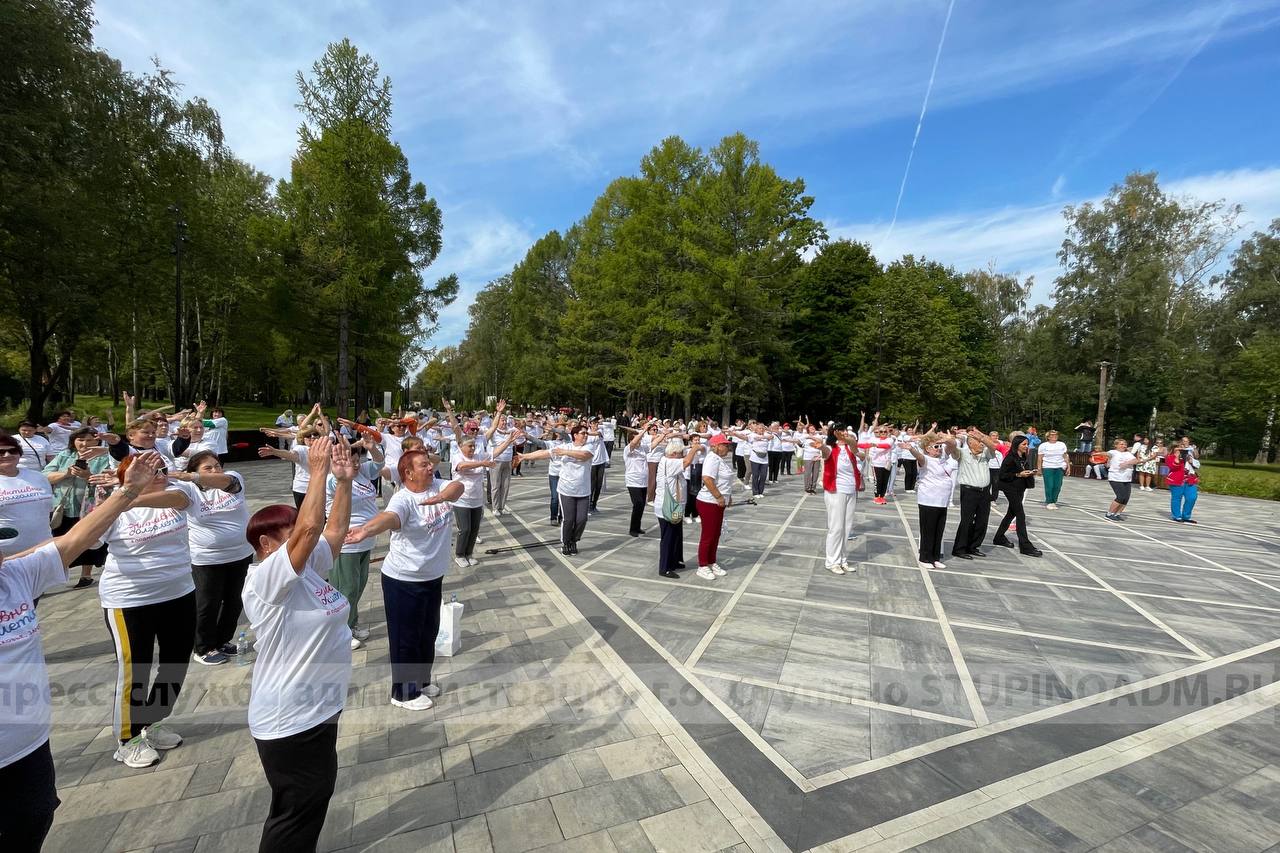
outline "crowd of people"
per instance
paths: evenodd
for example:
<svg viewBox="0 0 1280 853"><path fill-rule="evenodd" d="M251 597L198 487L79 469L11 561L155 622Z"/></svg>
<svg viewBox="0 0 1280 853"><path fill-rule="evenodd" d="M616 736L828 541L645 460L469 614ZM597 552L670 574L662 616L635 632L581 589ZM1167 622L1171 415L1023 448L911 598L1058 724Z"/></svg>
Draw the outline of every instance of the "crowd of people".
<svg viewBox="0 0 1280 853"><path fill-rule="evenodd" d="M500 400L491 412L456 413L447 399L440 410L330 421L318 404L299 419L287 410L267 429L259 455L287 460L293 502L250 510L244 475L225 469L229 425L222 411L200 403L185 411L139 411L130 397L119 433L108 418L77 421L70 410L44 426L23 422L15 435L0 434L0 660L8 665L4 696L49 694L37 610L41 595L62 584L82 590L96 585L116 663L112 724L118 744L113 757L127 768L147 768L184 741L169 721L192 663L216 667L247 651L233 640L246 618L256 649L247 724L273 794L260 848L310 849L318 836L337 773L336 736L350 677L352 653L370 637L358 605L370 579L374 544L386 532L388 549L378 571L390 657L389 702L408 713L429 710L442 689L432 677L444 582L450 566L475 567L485 514L508 516L511 482L546 463L548 524L557 527L560 554L575 557L605 494L620 485L630 498L628 535L647 536L646 516L656 519L659 577L674 579L685 569L685 526L697 531L695 576L711 584L727 575L718 551L727 509L766 502L775 483L800 476L805 494L823 496L828 530L821 551L826 571L843 576L858 569L849 556L859 494L870 490L873 507L891 503L899 483L918 507L920 568L945 569L944 557L982 559L994 506L1005 505L990 544L1039 558L1024 506L1039 479L1046 509L1057 509L1072 458L1057 431L988 432L975 428L882 424L878 412L853 424L665 419L640 415L574 417L566 411L530 411L514 416ZM44 701L0 704L0 799L16 809L0 836L38 850L58 803L49 743L50 704ZM1114 496L1104 517L1122 522L1136 473L1144 491L1163 473L1171 495L1171 521L1189 524L1197 495L1199 452L1185 436L1172 449L1138 436L1089 461L1103 467ZM948 550L945 533L950 508L958 505L958 521ZM621 481L609 475L615 455L621 459Z"/></svg>

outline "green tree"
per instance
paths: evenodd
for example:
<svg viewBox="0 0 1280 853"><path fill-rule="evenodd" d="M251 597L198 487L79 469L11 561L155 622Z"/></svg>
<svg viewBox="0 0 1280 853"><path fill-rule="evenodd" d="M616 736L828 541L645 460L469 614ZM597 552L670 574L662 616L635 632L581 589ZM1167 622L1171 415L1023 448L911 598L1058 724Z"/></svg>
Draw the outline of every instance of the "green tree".
<svg viewBox="0 0 1280 853"><path fill-rule="evenodd" d="M310 304L320 317L335 316L337 351L336 378L339 414L347 414L350 395L350 358L353 337L358 341L359 360L402 375L414 345L434 328L440 308L456 297L457 277L445 277L430 287L423 284L422 273L441 251L441 212L421 182L413 182L404 153L389 137L391 103L389 78L380 78L377 64L346 39L329 45L324 56L313 65L311 79L297 74L304 120L289 182L281 182L279 196L298 263L298 276L314 299ZM357 387L359 401L364 404L367 389ZM357 378L366 375L358 363Z"/></svg>
<svg viewBox="0 0 1280 853"><path fill-rule="evenodd" d="M863 366L854 361L851 346L855 331L865 314L869 288L881 270L868 245L847 240L839 240L822 245L815 257L798 271L787 302L789 309L789 335L793 365L785 380L792 390L792 398L803 403L804 410L811 418L824 419L850 415L866 402L855 396L853 388L846 378L859 372Z"/></svg>
<svg viewBox="0 0 1280 853"><path fill-rule="evenodd" d="M1066 207L1067 232L1058 255L1065 272L1056 280L1054 313L1066 330L1068 347L1063 353L1066 370L1091 373L1102 360L1110 363L1107 383L1099 405L1095 446L1102 446L1107 406L1118 396L1128 405L1128 424L1145 429L1146 423L1133 417L1145 407L1153 420L1160 406L1179 405L1197 368L1198 338L1211 304L1207 291L1210 275L1235 233L1240 208L1222 202L1172 198L1160 190L1155 173L1133 173L1100 203Z"/></svg>

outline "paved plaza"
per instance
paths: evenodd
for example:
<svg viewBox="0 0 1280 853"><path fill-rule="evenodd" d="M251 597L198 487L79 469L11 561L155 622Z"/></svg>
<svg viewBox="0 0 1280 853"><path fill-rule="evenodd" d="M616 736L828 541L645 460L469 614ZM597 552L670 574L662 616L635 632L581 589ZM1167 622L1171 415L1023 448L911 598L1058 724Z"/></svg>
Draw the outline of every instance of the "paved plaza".
<svg viewBox="0 0 1280 853"><path fill-rule="evenodd" d="M1098 482L1070 480L1059 511L1029 506L1031 534L1044 558L990 545L985 560L947 560L945 571L916 567L916 508L911 494L879 507L860 500L850 552L858 572L838 577L823 568L824 501L802 493L799 476L784 477L760 506L734 506L726 516L720 561L730 574L712 583L693 576L699 525L685 524L687 570L678 582L657 577L657 521L649 512L641 539L626 535L629 504L617 465L576 557L562 556L548 518L545 466L513 481L512 515L485 519L481 549L507 549L446 576L445 591L465 604L462 654L437 661L443 693L432 712L412 714L390 707L386 636L377 576L360 605L373 637L360 652L340 730L338 784L322 838L323 850L443 851L996 850L1265 850L1280 842L1280 511L1275 503L1202 495L1193 527L1168 523L1166 493L1136 493L1126 523L1102 519L1111 490ZM251 667L195 665L171 723L188 741L148 771L127 770L111 759L110 709L114 662L95 593L68 591L41 600L45 648L57 695L53 744L62 803L46 851L241 851L254 849L270 797L244 720ZM287 463L241 464L253 504L288 501Z"/></svg>

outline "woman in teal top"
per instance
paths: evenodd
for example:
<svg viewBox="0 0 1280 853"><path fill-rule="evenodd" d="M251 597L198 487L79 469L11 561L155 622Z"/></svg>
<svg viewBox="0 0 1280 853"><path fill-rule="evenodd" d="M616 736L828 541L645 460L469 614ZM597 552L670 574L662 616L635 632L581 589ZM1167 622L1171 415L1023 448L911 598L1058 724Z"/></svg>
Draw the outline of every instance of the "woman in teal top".
<svg viewBox="0 0 1280 853"><path fill-rule="evenodd" d="M88 481L91 476L115 467L106 446L101 444L101 434L91 427L83 427L69 435L68 448L55 456L43 470L54 490L53 506L55 515L61 510L62 520L53 527L52 534L58 536L65 534L91 509L96 500L97 488ZM81 575L74 587L79 590L93 585L92 571L94 567L103 567L107 549L105 544L84 552L68 564L81 567Z"/></svg>

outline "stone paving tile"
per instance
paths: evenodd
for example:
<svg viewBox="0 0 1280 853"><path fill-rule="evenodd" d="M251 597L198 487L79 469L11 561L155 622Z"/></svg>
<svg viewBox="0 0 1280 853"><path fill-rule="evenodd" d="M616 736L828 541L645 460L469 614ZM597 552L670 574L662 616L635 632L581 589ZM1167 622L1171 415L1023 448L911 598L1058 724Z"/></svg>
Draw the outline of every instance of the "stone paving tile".
<svg viewBox="0 0 1280 853"><path fill-rule="evenodd" d="M683 802L678 792L660 771L651 771L552 797L551 802L562 830L566 838L589 834L624 822L633 821L682 806Z"/></svg>
<svg viewBox="0 0 1280 853"><path fill-rule="evenodd" d="M339 731L339 784L320 843L323 850L640 850L781 849L742 794L707 775L717 767L636 703L655 701L624 691L518 555L481 555L482 565L446 576L446 588L466 603L463 652L434 666L445 692L434 711L410 718L389 708L386 634L379 585L371 583L361 609L374 637L356 656L352 693ZM628 540L614 469L603 514L592 517L578 564L618 548L592 568L627 576L585 575L672 654L683 660L699 645L736 590L745 590L701 656L699 668L780 685L777 689L703 675L706 686L789 761L814 778L962 731L961 726L787 692L780 687L866 697L910 708L940 689L926 709L966 718L968 706L897 510L861 507L850 553L859 573L839 578L822 569L822 500L808 497L769 555L762 551L797 504L795 481L783 478L760 507L730 510L722 560L732 575L713 586L687 575L681 587L655 582L656 536ZM256 847L269 795L243 719L249 668L194 668L173 721L188 741L153 769L127 772L110 758L109 699L115 664L94 598L55 592L44 601L50 673L69 690L55 704L54 750L63 805L45 850L242 850ZM1278 715L1271 713L1223 728L1088 782L1069 787L930 842L940 849L1255 849L1280 841ZM1280 594L1168 546L1167 542L1262 577L1276 572L1280 550L1214 526L1280 535L1273 506L1213 497L1196 507L1204 524L1194 531L1158 523L1165 495L1140 495L1127 529L1065 507L1056 514L1031 505L1031 533L1050 542L1122 589L1280 607ZM929 573L946 613L959 621L1179 652L1186 649L1057 553L1037 561L994 548L990 558L950 567L989 576ZM1091 675L1124 683L1189 665L1187 659L958 627L953 630L990 716L1000 720L1072 698ZM1133 598L1213 655L1280 637L1280 614L1164 598ZM248 465L251 505L288 500L286 466ZM535 476L516 482L516 511L541 523L546 479ZM1105 485L1071 481L1068 497L1090 507L1105 505ZM738 740L730 760L715 750L725 768L750 768L754 745ZM485 518L482 548L507 543L499 522ZM872 799L899 802L912 791L872 792ZM704 725L701 709L689 731L737 732ZM825 824L856 803L809 817ZM1030 584L1014 578L1058 581L1088 589ZM909 497L901 496L908 529L916 527ZM908 700L888 695L889 684L907 687ZM733 779L747 791L759 781L738 774Z"/></svg>
<svg viewBox="0 0 1280 853"><path fill-rule="evenodd" d="M709 853L731 847L740 840L739 835L714 805L705 801L643 819L639 823L657 853Z"/></svg>

